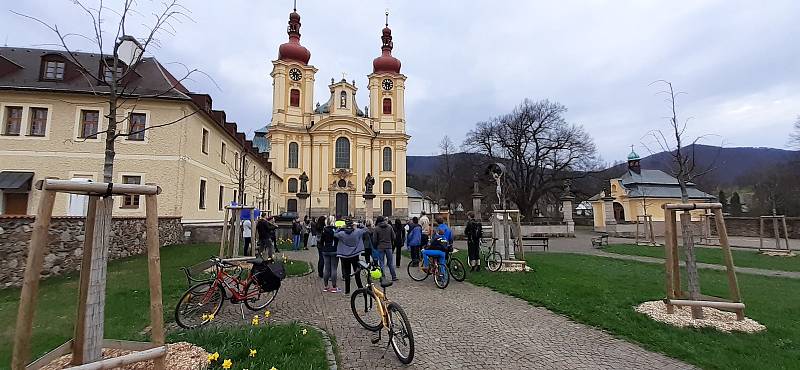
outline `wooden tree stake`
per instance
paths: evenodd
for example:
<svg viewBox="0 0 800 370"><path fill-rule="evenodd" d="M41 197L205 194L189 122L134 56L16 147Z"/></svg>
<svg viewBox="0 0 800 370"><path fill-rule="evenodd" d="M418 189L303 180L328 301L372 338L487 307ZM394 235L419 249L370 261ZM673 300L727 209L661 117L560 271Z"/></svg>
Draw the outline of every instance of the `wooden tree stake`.
<svg viewBox="0 0 800 370"><path fill-rule="evenodd" d="M165 341L161 280L160 261L160 249L157 200L155 195L145 195L146 221L146 237L148 257L148 267L150 298L151 341L157 345L164 345ZM163 357L154 358L154 370L164 370L165 366Z"/></svg>
<svg viewBox="0 0 800 370"><path fill-rule="evenodd" d="M84 224L84 240L79 281L78 311L76 316L75 333L72 348L72 358L70 363L73 365L79 365L84 363L84 352L86 316L86 303L88 294L90 271L93 246L93 238L88 236L94 235L94 230L98 198L94 196L90 196L88 202L87 214Z"/></svg>

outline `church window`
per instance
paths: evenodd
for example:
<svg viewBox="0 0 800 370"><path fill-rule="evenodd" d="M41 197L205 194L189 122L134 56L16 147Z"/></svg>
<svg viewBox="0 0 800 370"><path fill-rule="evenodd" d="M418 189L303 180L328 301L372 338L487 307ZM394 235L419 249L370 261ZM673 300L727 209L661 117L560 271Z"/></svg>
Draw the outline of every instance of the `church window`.
<svg viewBox="0 0 800 370"><path fill-rule="evenodd" d="M288 199L287 202L287 212L297 212L297 199Z"/></svg>
<svg viewBox="0 0 800 370"><path fill-rule="evenodd" d="M290 106L295 107L299 107L300 103L300 90L296 89L291 89L290 94Z"/></svg>
<svg viewBox="0 0 800 370"><path fill-rule="evenodd" d="M344 91L343 90L340 94L340 108L347 108L347 93Z"/></svg>
<svg viewBox="0 0 800 370"><path fill-rule="evenodd" d="M391 194L392 192L392 185L391 181L387 180L385 180L382 185L383 187L383 194Z"/></svg>
<svg viewBox="0 0 800 370"><path fill-rule="evenodd" d="M392 112L392 102L390 98L384 98L383 101L383 114L391 114Z"/></svg>
<svg viewBox="0 0 800 370"><path fill-rule="evenodd" d="M385 217L391 217L392 215L392 201L388 199L382 201L382 215Z"/></svg>
<svg viewBox="0 0 800 370"><path fill-rule="evenodd" d="M350 168L350 144L349 140L345 137L341 137L336 140L335 145L335 168Z"/></svg>
<svg viewBox="0 0 800 370"><path fill-rule="evenodd" d="M298 190L298 180L295 178L290 178L287 183L288 191L290 193L296 193Z"/></svg>
<svg viewBox="0 0 800 370"><path fill-rule="evenodd" d="M293 142L289 144L288 151L288 164L287 164L289 168L298 168L299 159L298 161L299 153L299 148L297 143Z"/></svg>
<svg viewBox="0 0 800 370"><path fill-rule="evenodd" d="M383 171L392 171L392 149L386 146L383 150Z"/></svg>

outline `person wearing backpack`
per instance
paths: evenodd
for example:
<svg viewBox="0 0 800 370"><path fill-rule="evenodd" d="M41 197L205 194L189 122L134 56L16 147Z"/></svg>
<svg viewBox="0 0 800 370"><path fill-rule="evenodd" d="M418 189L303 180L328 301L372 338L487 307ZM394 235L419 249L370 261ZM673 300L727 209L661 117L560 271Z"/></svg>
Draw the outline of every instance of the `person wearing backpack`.
<svg viewBox="0 0 800 370"><path fill-rule="evenodd" d="M302 228L298 218L294 218L292 225L293 248L292 246L293 251L296 251L300 249L302 238Z"/></svg>
<svg viewBox="0 0 800 370"><path fill-rule="evenodd" d="M336 230L334 226L335 218L331 216L327 218L327 223L320 233L318 244L318 248L321 252L323 257L323 279L324 287L323 292L336 293L342 292L337 286L337 273L339 258L337 255L337 246L335 243L335 234ZM322 224L326 221L323 215L318 221L318 224ZM328 288L329 281L331 284L331 288Z"/></svg>
<svg viewBox="0 0 800 370"><path fill-rule="evenodd" d="M467 238L468 248L469 264L471 267L471 271L480 271L480 241L482 237L482 226L480 222L476 220L474 212L471 211L467 213L468 219L465 229L465 237Z"/></svg>

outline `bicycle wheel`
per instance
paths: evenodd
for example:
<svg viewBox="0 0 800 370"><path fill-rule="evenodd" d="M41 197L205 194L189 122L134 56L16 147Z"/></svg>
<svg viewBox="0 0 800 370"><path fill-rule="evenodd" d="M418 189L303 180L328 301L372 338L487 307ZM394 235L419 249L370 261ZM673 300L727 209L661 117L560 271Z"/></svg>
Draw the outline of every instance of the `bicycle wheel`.
<svg viewBox="0 0 800 370"><path fill-rule="evenodd" d="M452 256L448 264L449 272L453 279L459 282L463 282L466 277L466 270L462 262L458 259Z"/></svg>
<svg viewBox="0 0 800 370"><path fill-rule="evenodd" d="M182 296L175 308L175 318L178 325L186 329L192 329L206 324L210 321L202 316L209 314L217 315L222 306L225 296L224 291L218 287L214 287L212 282L201 282L189 288Z"/></svg>
<svg viewBox="0 0 800 370"><path fill-rule="evenodd" d="M435 271L433 275L434 275L434 279L436 286L442 289L446 288L449 283L449 275L447 266L438 263L432 264L431 269Z"/></svg>
<svg viewBox="0 0 800 370"><path fill-rule="evenodd" d="M373 292L368 288L361 288L356 290L355 290L351 296L351 310L357 321L366 329L373 331L377 331L381 329L383 325L380 311L378 305L377 299Z"/></svg>
<svg viewBox="0 0 800 370"><path fill-rule="evenodd" d="M430 273L427 273L421 269L423 266L422 261L418 261L419 266L414 266L414 261L410 261L408 265L407 270L409 276L412 280L417 281L422 281L426 279Z"/></svg>
<svg viewBox="0 0 800 370"><path fill-rule="evenodd" d="M397 303L391 302L388 306L390 342L397 357L404 364L408 364L412 362L414 355L414 341L412 329L408 319L404 311Z"/></svg>
<svg viewBox="0 0 800 370"><path fill-rule="evenodd" d="M278 292L279 288L272 291L264 291L261 286L255 279L251 279L244 288L245 296L244 304L249 309L253 311L258 311L263 309L271 303L273 302Z"/></svg>
<svg viewBox="0 0 800 370"><path fill-rule="evenodd" d="M498 272L502 266L502 255L498 252L490 252L485 259L488 271Z"/></svg>

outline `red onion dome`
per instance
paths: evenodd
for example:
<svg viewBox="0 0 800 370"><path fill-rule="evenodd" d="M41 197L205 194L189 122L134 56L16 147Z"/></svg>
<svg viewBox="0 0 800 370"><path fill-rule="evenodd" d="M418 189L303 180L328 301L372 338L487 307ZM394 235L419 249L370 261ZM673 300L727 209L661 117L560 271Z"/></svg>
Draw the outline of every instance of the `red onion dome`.
<svg viewBox="0 0 800 370"><path fill-rule="evenodd" d="M309 50L300 44L300 15L296 12L292 12L290 15L287 31L289 38L288 42L281 45L280 44L278 58L280 60L288 60L300 62L306 64L309 62L311 54Z"/></svg>
<svg viewBox="0 0 800 370"><path fill-rule="evenodd" d="M381 38L383 43L382 48L382 54L380 57L373 59L373 73L383 72L400 73L401 63L398 59L392 56L391 53L393 46L391 30L387 25L382 31L382 36Z"/></svg>

